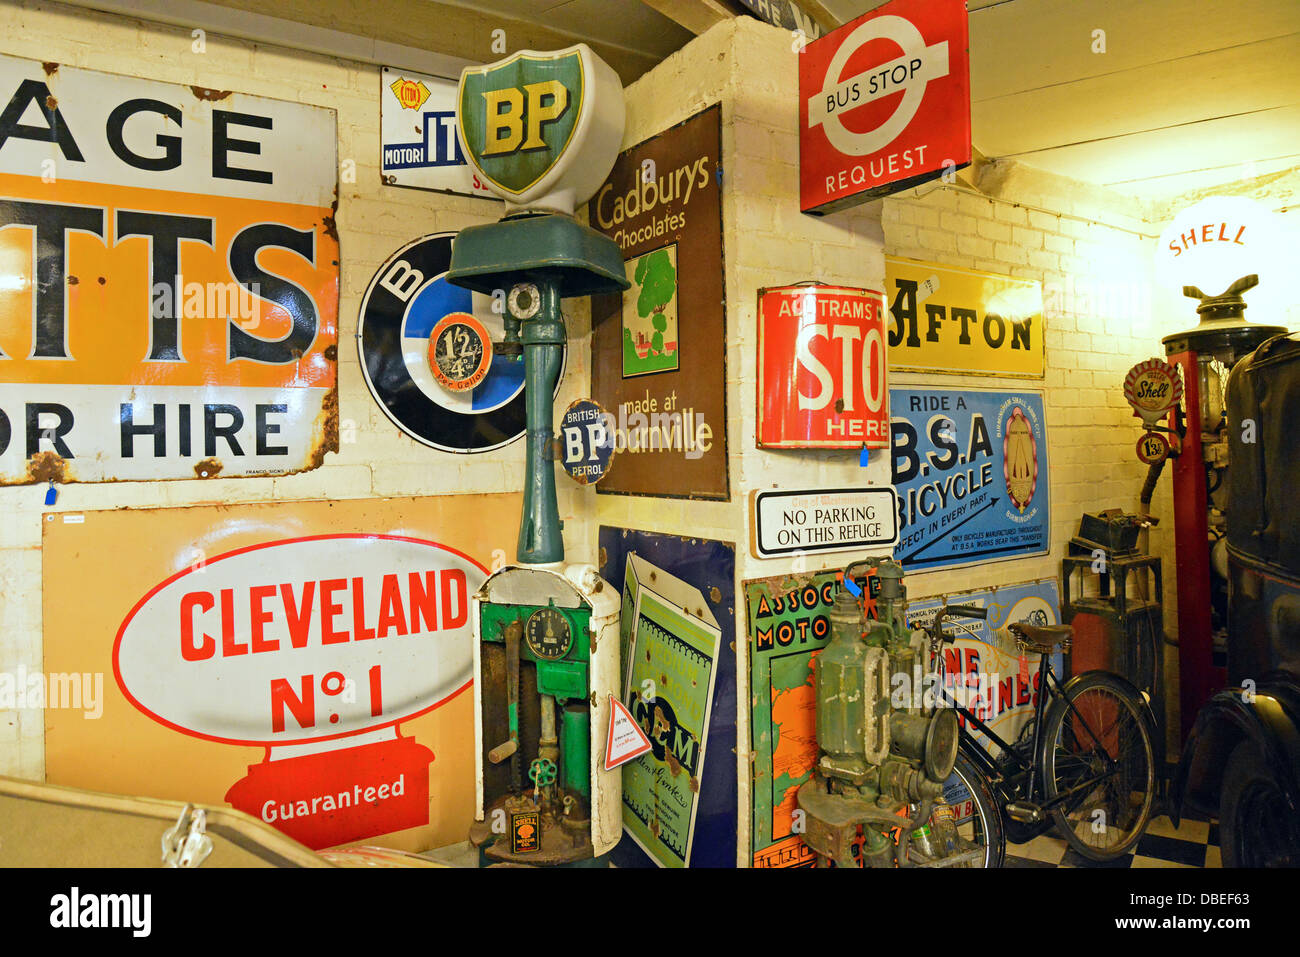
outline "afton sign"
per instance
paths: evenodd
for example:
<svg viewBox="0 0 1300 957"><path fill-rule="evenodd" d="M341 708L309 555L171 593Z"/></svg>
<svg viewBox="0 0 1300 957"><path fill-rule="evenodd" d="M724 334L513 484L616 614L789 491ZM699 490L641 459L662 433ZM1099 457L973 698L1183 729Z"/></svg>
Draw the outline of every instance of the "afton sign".
<svg viewBox="0 0 1300 957"><path fill-rule="evenodd" d="M799 57L800 167L802 211L823 214L908 188L971 163L968 28L965 0L895 0L806 45Z"/></svg>
<svg viewBox="0 0 1300 957"><path fill-rule="evenodd" d="M337 182L335 114L326 108L138 79L0 56L0 399L0 484L283 474L313 468L337 445L337 328L339 248L333 217Z"/></svg>
<svg viewBox="0 0 1300 957"><path fill-rule="evenodd" d="M44 524L44 667L47 674L106 674L101 714L94 720L70 710L46 709L46 769L51 783L238 807L314 848L391 834L394 845L417 850L462 839L473 811L472 695L473 649L470 597L486 578L489 565L509 558L519 500L517 494L246 505L235 515L222 507L65 513Z"/></svg>
<svg viewBox="0 0 1300 957"><path fill-rule="evenodd" d="M883 448L889 445L889 418L886 376L886 342L880 293L868 290L809 284L760 290L758 310L758 406L757 445L769 448Z"/></svg>
<svg viewBox="0 0 1300 957"><path fill-rule="evenodd" d="M1044 376L1044 329L1042 283L890 256L885 257L887 299L890 305L888 323L889 363L892 370L1036 377Z"/></svg>

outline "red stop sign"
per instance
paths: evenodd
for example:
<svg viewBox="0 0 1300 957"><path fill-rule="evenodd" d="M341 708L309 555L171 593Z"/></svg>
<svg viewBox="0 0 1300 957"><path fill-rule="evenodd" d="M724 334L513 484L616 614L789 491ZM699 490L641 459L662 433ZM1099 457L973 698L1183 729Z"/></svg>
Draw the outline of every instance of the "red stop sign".
<svg viewBox="0 0 1300 957"><path fill-rule="evenodd" d="M758 446L774 448L886 448L890 444L886 358L887 347L881 293L871 290L810 284L759 290Z"/></svg>

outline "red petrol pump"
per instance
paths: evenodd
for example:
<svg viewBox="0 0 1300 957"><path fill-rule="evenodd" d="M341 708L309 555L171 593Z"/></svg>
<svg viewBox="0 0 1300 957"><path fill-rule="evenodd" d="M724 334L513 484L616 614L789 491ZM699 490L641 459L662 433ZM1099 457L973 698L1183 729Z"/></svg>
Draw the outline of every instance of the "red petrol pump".
<svg viewBox="0 0 1300 957"><path fill-rule="evenodd" d="M1184 401L1170 412L1168 426L1180 441L1172 466L1175 536L1181 739L1186 740L1199 709L1226 681L1226 667L1215 664L1215 644L1227 645L1227 583L1226 558L1219 564L1213 557L1226 533L1226 475L1228 467L1228 425L1224 398L1227 375L1238 361L1268 339L1287 332L1285 327L1252 324L1244 318L1245 302L1241 295L1258 283L1257 275L1240 277L1218 296L1208 296L1195 286L1184 287L1184 295L1198 300L1199 325L1163 338L1167 359L1181 371ZM1150 466L1158 473L1160 463ZM1216 575L1214 565L1223 564Z"/></svg>

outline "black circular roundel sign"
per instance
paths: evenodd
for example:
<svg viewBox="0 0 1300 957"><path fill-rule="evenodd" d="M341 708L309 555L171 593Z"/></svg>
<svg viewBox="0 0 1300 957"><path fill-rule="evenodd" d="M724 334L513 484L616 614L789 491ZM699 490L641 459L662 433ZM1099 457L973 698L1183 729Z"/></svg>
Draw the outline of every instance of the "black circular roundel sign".
<svg viewBox="0 0 1300 957"><path fill-rule="evenodd" d="M455 315L472 317L498 343L504 335L504 317L492 298L446 282L454 232L426 235L400 249L381 266L372 279L362 300L357 335L360 361L367 385L380 407L397 426L419 442L442 451L468 453L494 450L520 437L526 429L523 359L502 356L499 350L489 349L490 365L473 388L448 388L445 371L432 367L445 344L431 349L431 337L449 328L442 320ZM452 319L453 324L466 325L466 320Z"/></svg>

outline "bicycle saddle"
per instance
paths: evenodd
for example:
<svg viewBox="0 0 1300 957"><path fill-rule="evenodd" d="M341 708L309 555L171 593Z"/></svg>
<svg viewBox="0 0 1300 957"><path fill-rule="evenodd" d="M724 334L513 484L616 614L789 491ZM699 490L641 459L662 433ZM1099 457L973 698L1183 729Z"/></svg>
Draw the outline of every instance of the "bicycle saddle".
<svg viewBox="0 0 1300 957"><path fill-rule="evenodd" d="M1069 625L1056 625L1040 627L1024 622L1015 622L1008 625L1008 630L1032 649L1042 653L1051 653L1058 645L1064 650L1068 650L1073 634L1073 628Z"/></svg>

